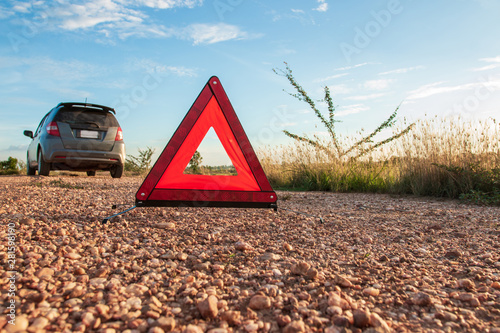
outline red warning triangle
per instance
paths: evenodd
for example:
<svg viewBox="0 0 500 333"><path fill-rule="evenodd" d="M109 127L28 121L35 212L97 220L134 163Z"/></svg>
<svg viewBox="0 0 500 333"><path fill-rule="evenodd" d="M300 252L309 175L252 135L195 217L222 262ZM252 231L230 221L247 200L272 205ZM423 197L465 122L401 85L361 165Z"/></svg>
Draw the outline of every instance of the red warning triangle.
<svg viewBox="0 0 500 333"><path fill-rule="evenodd" d="M276 208L277 197L269 183L250 143L218 78L214 76L208 82L188 112L156 162L136 194L136 206L234 207ZM213 128L236 170L237 175L226 175L218 176L183 174L189 162L210 128Z"/></svg>

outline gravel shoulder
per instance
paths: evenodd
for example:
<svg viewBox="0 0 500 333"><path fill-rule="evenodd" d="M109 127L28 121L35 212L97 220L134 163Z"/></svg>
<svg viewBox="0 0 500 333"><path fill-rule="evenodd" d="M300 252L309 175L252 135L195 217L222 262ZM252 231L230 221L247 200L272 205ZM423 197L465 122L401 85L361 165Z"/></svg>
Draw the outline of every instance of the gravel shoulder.
<svg viewBox="0 0 500 333"><path fill-rule="evenodd" d="M347 194L316 192L278 192L279 207L321 216L324 220L283 210L194 208L138 208L115 219L106 225L100 223L103 218L130 206L143 178L129 177L114 180L109 177L58 176L44 177L0 176L0 238L0 255L3 264L0 270L0 332L209 332L213 333L238 332L479 332L500 333L500 208L465 205L457 201L369 194ZM9 222L15 226L15 266L9 266L11 255L8 242ZM10 304L16 304L15 326L9 323ZM125 204L117 209L111 209L112 204Z"/></svg>

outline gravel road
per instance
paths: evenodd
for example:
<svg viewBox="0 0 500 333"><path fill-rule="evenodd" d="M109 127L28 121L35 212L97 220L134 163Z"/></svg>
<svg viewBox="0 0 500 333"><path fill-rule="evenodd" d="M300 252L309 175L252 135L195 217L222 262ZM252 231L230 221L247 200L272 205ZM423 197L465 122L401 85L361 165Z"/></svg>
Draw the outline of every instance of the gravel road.
<svg viewBox="0 0 500 333"><path fill-rule="evenodd" d="M283 210L247 209L138 208L103 226L99 221L120 209L111 210L111 204L124 203L123 209L130 207L143 178L131 177L116 179L103 176L91 177L63 175L47 177L8 176L0 178L0 216L2 223L0 234L1 277L0 332L209 332L213 333L240 332L479 332L500 333L500 208L465 205L457 201L369 194L348 194L313 192L278 192L280 207L321 216L324 220Z"/></svg>

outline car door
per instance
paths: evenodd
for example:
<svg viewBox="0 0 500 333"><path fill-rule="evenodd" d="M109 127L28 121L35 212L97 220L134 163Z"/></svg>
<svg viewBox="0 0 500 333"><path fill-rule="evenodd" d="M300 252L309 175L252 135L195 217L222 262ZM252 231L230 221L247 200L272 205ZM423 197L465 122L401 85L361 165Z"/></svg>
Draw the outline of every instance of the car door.
<svg viewBox="0 0 500 333"><path fill-rule="evenodd" d="M39 124L35 132L34 133L33 139L28 148L28 162L31 166L35 166L37 163L37 148L39 144L40 140L40 136L50 112L43 117L43 118Z"/></svg>

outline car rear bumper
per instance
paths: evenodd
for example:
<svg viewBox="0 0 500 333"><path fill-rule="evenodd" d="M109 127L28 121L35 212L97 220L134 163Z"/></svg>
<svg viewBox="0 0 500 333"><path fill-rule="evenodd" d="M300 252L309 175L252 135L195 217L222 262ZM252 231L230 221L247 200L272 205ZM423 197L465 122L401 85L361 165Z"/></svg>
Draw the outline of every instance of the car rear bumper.
<svg viewBox="0 0 500 333"><path fill-rule="evenodd" d="M110 151L75 150L63 149L56 149L51 151L44 155L46 162L51 163L54 169L77 170L85 171L86 170L99 169L103 170L108 169L115 165L124 165L125 161L125 148L124 144L115 144L114 150Z"/></svg>

